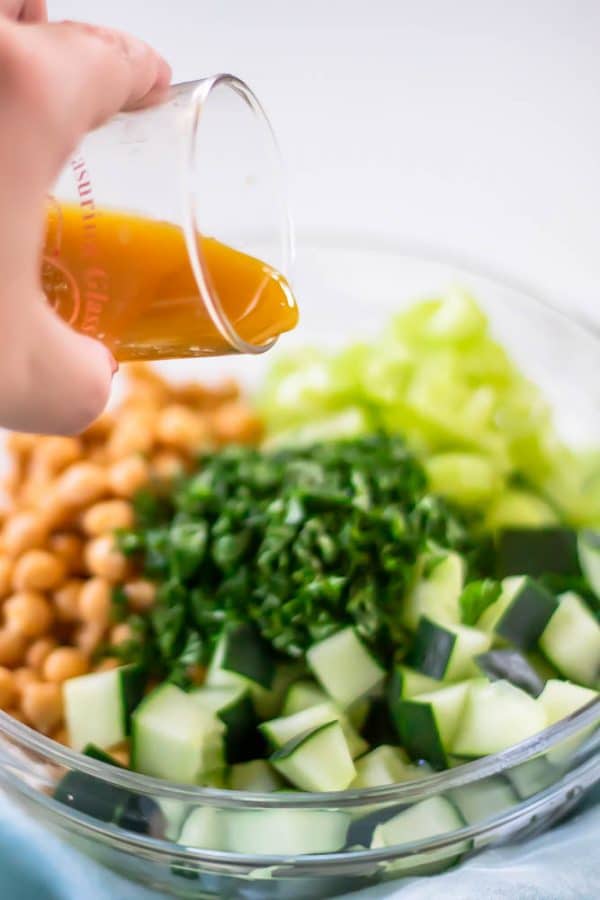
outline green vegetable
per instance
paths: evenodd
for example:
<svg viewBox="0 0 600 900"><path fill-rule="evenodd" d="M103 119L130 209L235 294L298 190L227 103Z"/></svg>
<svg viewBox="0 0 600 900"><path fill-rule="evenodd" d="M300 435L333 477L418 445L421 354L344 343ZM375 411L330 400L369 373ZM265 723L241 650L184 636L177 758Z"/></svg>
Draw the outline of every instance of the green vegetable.
<svg viewBox="0 0 600 900"><path fill-rule="evenodd" d="M459 514L428 492L424 470L399 437L377 435L298 448L266 451L234 447L201 458L198 472L181 482L172 499L172 516L165 519L164 503L156 507L156 522L151 517L152 504L146 503L142 527L120 534L121 549L138 557L147 575L160 583L157 604L145 626L138 621L141 636L120 653L125 659L138 660L143 651L144 664L184 686L186 665L208 661L225 625L229 634L241 634L251 621L261 642L276 655L302 657L308 647L351 625L359 639L384 662L404 652L406 638L400 609L413 576L417 557L436 557L450 549L462 554L461 561L476 576L487 552L487 542L469 535L473 514ZM247 657L254 645L249 634L240 641ZM267 657L260 651L258 662L266 663Z"/></svg>
<svg viewBox="0 0 600 900"><path fill-rule="evenodd" d="M488 526L552 524L561 518L576 526L597 525L600 506L600 453L578 453L563 444L555 431L550 408L538 389L519 372L508 354L493 338L485 315L468 293L454 289L441 297L412 305L391 320L371 345L356 344L334 354L307 349L285 357L273 366L261 394L261 406L271 438L293 442L306 431L327 438L330 422L351 420L352 434L378 429L405 434L411 448L425 460L435 491L468 506L489 510ZM517 484L527 483L528 491L514 491Z"/></svg>
<svg viewBox="0 0 600 900"><path fill-rule="evenodd" d="M490 579L484 579L482 580L474 581L467 585L460 596L459 603L462 623L466 625L472 626L476 624L485 610L490 606L499 598L502 588L500 582Z"/></svg>

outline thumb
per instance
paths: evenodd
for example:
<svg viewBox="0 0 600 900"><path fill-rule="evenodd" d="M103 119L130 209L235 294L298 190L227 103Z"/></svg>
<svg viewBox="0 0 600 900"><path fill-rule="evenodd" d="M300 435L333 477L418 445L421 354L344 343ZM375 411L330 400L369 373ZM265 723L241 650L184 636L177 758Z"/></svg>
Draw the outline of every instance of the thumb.
<svg viewBox="0 0 600 900"><path fill-rule="evenodd" d="M22 333L11 335L12 351L3 337L3 351L0 361L0 377L3 381L3 388L0 394L0 420L5 426L15 430L44 433L71 434L80 432L103 411L109 397L112 377L118 366L108 349L101 343L74 331L57 316L41 294L28 303L22 298L22 304L27 306L28 314L15 327Z"/></svg>

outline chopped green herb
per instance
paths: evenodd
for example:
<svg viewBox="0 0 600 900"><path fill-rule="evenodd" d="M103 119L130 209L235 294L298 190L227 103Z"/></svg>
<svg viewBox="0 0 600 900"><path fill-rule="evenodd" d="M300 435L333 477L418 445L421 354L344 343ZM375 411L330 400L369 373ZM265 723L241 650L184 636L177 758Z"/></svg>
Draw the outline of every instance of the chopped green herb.
<svg viewBox="0 0 600 900"><path fill-rule="evenodd" d="M501 592L501 584L495 580L489 579L473 581L465 587L460 597L459 602L461 613L461 623L471 626L475 625L485 610L497 600Z"/></svg>
<svg viewBox="0 0 600 900"><path fill-rule="evenodd" d="M464 553L476 578L485 542L471 537L470 518L451 509L444 501L428 494L424 469L397 436L376 435L270 452L234 447L200 458L197 472L180 483L171 499L172 515L165 517L165 501L153 505L146 496L142 505L143 515L136 528L118 536L123 551L139 556L146 574L160 583L157 603L148 624L155 666L163 673L180 672L188 656L189 633L195 634L194 661L207 660L225 623L252 622L275 653L298 658L314 642L351 623L363 640L384 659L403 655L406 639L399 613L418 553L432 543ZM131 659L136 659L135 644L130 643Z"/></svg>

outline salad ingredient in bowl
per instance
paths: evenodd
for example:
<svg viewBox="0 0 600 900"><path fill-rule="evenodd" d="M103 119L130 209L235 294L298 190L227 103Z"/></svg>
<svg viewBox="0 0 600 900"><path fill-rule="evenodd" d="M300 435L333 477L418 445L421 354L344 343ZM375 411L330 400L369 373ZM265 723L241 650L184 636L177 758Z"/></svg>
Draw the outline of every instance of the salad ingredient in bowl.
<svg viewBox="0 0 600 900"><path fill-rule="evenodd" d="M232 388L172 387L147 370L137 370L120 410L75 440L14 436L10 443L14 466L0 559L5 623L0 635L0 703L14 715L93 759L180 784L262 793L355 791L420 780L429 772L503 752L597 700L600 674L600 552L597 454L574 452L557 437L544 400L493 340L481 311L468 296L454 292L440 300L417 304L394 321L382 340L329 355L307 351L274 367L260 400L265 422ZM468 793L432 798L361 824L359 844L376 849L438 834L475 821ZM120 789L99 800L90 775L68 772L53 790L56 801L121 826L130 800ZM240 851L240 836L219 838L213 810L199 806L174 823L163 808L159 832L192 846ZM520 779L502 781L501 801L507 808L551 781L590 735L585 733L556 748ZM321 820L329 838L310 839L315 817L301 824L289 852L336 851L352 840L352 822L339 816ZM155 807L135 827L155 833Z"/></svg>

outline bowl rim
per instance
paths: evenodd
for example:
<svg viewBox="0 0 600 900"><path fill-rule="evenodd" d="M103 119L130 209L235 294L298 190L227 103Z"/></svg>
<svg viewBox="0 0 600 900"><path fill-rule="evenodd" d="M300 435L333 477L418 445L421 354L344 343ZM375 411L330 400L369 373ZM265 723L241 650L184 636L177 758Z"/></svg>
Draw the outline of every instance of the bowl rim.
<svg viewBox="0 0 600 900"><path fill-rule="evenodd" d="M582 730L600 724L600 696L565 718L506 750L470 761L449 769L425 774L415 780L371 788L326 792L284 791L261 793L175 783L123 769L87 756L62 745L13 718L6 712L0 711L0 738L9 737L23 749L42 757L43 762L61 766L154 799L176 800L192 805L210 805L225 809L261 809L284 808L292 809L354 808L376 804L415 802L436 793L475 782L500 773L551 750Z"/></svg>
<svg viewBox="0 0 600 900"><path fill-rule="evenodd" d="M567 802L580 800L587 789L598 783L597 757L591 757L576 769L567 773L555 783L495 815L487 819L427 838L381 848L354 848L325 853L297 854L271 854L208 850L142 834L99 820L66 805L57 803L52 797L40 793L29 785L20 783L19 790L35 803L46 807L53 816L57 814L69 830L92 837L109 846L114 845L120 851L134 851L138 856L153 857L167 857L171 868L179 863L208 866L212 872L223 874L239 874L282 867L288 874L292 868L298 870L294 874L329 874L323 869L332 869L339 874L339 866L344 865L344 874L349 874L348 867L383 864L395 860L447 850L458 844L457 853L467 853L478 848L472 843L474 839L504 831L507 826L516 825L530 814L532 822L539 819L548 805L553 810L562 795ZM317 865L322 867L318 873L314 870Z"/></svg>

